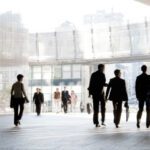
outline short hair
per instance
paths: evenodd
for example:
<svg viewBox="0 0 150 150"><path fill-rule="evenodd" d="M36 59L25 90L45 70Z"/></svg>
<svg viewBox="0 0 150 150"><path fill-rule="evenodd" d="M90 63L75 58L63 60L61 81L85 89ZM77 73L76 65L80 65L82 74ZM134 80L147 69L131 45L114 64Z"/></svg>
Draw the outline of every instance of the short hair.
<svg viewBox="0 0 150 150"><path fill-rule="evenodd" d="M99 64L98 66L98 70L102 70L104 68L104 64Z"/></svg>
<svg viewBox="0 0 150 150"><path fill-rule="evenodd" d="M115 76L118 76L121 71L118 69L117 68L114 72Z"/></svg>
<svg viewBox="0 0 150 150"><path fill-rule="evenodd" d="M18 74L17 76L17 80L20 81L24 76L22 74Z"/></svg>
<svg viewBox="0 0 150 150"><path fill-rule="evenodd" d="M147 70L147 66L146 65L142 65L141 67L141 71L144 72L148 71Z"/></svg>

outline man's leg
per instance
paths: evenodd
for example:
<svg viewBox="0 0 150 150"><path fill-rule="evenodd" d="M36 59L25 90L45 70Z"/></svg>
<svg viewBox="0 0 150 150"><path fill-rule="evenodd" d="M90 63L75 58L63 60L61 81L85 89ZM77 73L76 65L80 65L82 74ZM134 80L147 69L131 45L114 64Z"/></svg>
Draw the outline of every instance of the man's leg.
<svg viewBox="0 0 150 150"><path fill-rule="evenodd" d="M41 112L41 103L39 103L38 106L38 113L40 116Z"/></svg>
<svg viewBox="0 0 150 150"><path fill-rule="evenodd" d="M120 122L121 115L122 111L122 101L120 101L117 103L116 116L116 125L117 129Z"/></svg>
<svg viewBox="0 0 150 150"><path fill-rule="evenodd" d="M116 124L116 120L117 108L117 102L113 101L112 100L113 105L113 109L114 119L115 126Z"/></svg>
<svg viewBox="0 0 150 150"><path fill-rule="evenodd" d="M102 125L106 125L104 124L105 120L105 115L106 109L105 105L106 105L103 94L102 97L100 101L101 101L101 117Z"/></svg>
<svg viewBox="0 0 150 150"><path fill-rule="evenodd" d="M36 108L36 112L38 116L38 104L35 104Z"/></svg>
<svg viewBox="0 0 150 150"><path fill-rule="evenodd" d="M99 124L98 116L99 112L99 100L97 98L93 97L93 122L97 127Z"/></svg>
<svg viewBox="0 0 150 150"><path fill-rule="evenodd" d="M137 113L137 128L140 128L140 122L142 115L144 104L144 100L139 100L139 109Z"/></svg>
<svg viewBox="0 0 150 150"><path fill-rule="evenodd" d="M17 127L18 121L18 104L16 102L14 105L14 123Z"/></svg>
<svg viewBox="0 0 150 150"><path fill-rule="evenodd" d="M147 99L146 102L146 127L149 128L150 124L150 99Z"/></svg>
<svg viewBox="0 0 150 150"><path fill-rule="evenodd" d="M67 102L63 102L64 110L65 113L67 113Z"/></svg>
<svg viewBox="0 0 150 150"><path fill-rule="evenodd" d="M21 120L23 114L24 108L24 104L22 102L20 105L19 103L20 109L20 111L18 116L18 120Z"/></svg>

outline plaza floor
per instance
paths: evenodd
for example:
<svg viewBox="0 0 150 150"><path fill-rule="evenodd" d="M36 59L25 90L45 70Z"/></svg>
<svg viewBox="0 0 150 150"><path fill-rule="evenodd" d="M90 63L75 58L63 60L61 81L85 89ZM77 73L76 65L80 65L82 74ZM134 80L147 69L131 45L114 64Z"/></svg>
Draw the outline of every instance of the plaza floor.
<svg viewBox="0 0 150 150"><path fill-rule="evenodd" d="M60 113L59 114L53 113L49 113L47 114L43 114L39 117L34 114L24 114L21 124L18 128L13 125L13 115L0 115L0 150L129 150L127 149L134 150L150 150L150 130L145 127L145 115L144 113L140 129L137 129L135 119L136 114L134 113L130 114L130 117L128 122L125 121L125 114L123 114L120 126L120 128L116 129L113 123L113 117L111 113L106 113L106 127L103 126L97 129L92 123L92 114L89 115L85 113L82 114L78 113L70 113L66 114Z"/></svg>

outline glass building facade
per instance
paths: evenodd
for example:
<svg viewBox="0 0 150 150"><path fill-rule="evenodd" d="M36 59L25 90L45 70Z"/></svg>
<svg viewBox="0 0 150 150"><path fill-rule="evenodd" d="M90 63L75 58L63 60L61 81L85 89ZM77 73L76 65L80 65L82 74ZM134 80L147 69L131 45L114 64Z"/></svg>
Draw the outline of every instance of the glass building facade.
<svg viewBox="0 0 150 150"><path fill-rule="evenodd" d="M134 89L136 76L140 73L140 66L145 62L149 67L150 51L150 23L146 21L142 23L131 24L111 27L109 26L102 27L98 26L86 27L82 29L77 29L71 24L66 28L58 28L55 32L45 33L29 33L22 25L19 15L10 12L0 15L0 98L0 112L10 112L9 106L10 96L10 91L12 83L16 81L16 75L21 72L25 76L24 80L25 86L31 103L26 107L26 111L30 112L34 112L34 106L32 102L32 98L36 88L40 87L44 93L45 101L43 109L44 112L48 112L53 111L53 93L58 86L61 91L65 85L69 91L74 90L78 97L78 101L77 105L79 111L79 107L81 100L85 105L88 100L88 92L87 90L91 73L97 69L97 64L102 63L106 63L106 71L107 83L113 75L113 70L117 68L121 69L123 78L126 79L130 103L135 104L135 91Z"/></svg>

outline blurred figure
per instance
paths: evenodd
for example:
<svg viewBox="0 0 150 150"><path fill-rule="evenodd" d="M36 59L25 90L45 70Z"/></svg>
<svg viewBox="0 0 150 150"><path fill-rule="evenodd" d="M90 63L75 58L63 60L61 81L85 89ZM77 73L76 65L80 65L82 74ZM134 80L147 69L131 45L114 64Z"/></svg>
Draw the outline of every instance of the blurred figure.
<svg viewBox="0 0 150 150"><path fill-rule="evenodd" d="M67 88L65 86L64 89L62 92L62 98L61 96L62 100L63 107L64 109L64 113L67 113L68 109L68 102L70 98L69 92L65 89Z"/></svg>
<svg viewBox="0 0 150 150"><path fill-rule="evenodd" d="M56 113L60 113L59 112L61 108L59 107L61 107L60 102L60 93L59 88L56 88L56 91L54 93L54 101L56 112Z"/></svg>
<svg viewBox="0 0 150 150"><path fill-rule="evenodd" d="M41 93L41 89L37 88L36 87L36 92L35 92L33 97L33 101L35 104L36 108L36 112L38 116L41 114L41 104L44 103L44 96L42 92Z"/></svg>
<svg viewBox="0 0 150 150"><path fill-rule="evenodd" d="M17 82L15 82L12 86L11 92L11 96L13 96L14 101L13 105L14 111L14 123L16 126L20 125L20 121L23 115L24 108L24 104L25 102L29 102L24 88L24 84L22 83L23 79L24 76L22 74L18 74L17 77Z"/></svg>
<svg viewBox="0 0 150 150"><path fill-rule="evenodd" d="M85 107L82 101L80 103L80 109L81 113L84 112Z"/></svg>
<svg viewBox="0 0 150 150"><path fill-rule="evenodd" d="M98 116L99 114L99 105L101 105L101 113L102 117L101 122L102 120L102 125L106 125L104 124L105 118L105 100L104 96L105 96L104 90L104 86L106 86L106 80L104 72L105 66L103 64L99 64L98 66L98 70L96 72L92 73L90 80L89 86L88 91L89 89L89 98L92 94L93 102L93 108L94 112L93 117L93 123L94 123L96 127L100 127L99 122Z"/></svg>
<svg viewBox="0 0 150 150"><path fill-rule="evenodd" d="M70 95L71 105L71 112L75 112L77 101L77 96L74 91L75 90L72 90Z"/></svg>
<svg viewBox="0 0 150 150"><path fill-rule="evenodd" d="M140 123L143 111L144 105L145 102L146 104L146 127L149 128L150 124L150 103L149 96L148 96L150 83L149 81L150 79L148 78L150 78L148 74L147 76L147 66L145 65L144 64L141 68L142 74L137 77L136 80L135 91L136 89L136 95L139 105L138 104L139 109L137 113L137 128L140 128Z"/></svg>
<svg viewBox="0 0 150 150"><path fill-rule="evenodd" d="M117 70L114 71L115 77L111 79L110 80L110 81L107 88L106 95L106 99L108 99L112 101L113 107L114 118L114 122L116 126L116 128L120 127L118 126L120 122L121 115L122 109L122 102L125 101L126 101L126 102L125 106L128 107L128 102L127 104L128 98L126 88L125 80L121 79L121 71L117 69ZM108 97L109 94L109 99ZM109 93L110 91L110 95Z"/></svg>
<svg viewBox="0 0 150 150"><path fill-rule="evenodd" d="M92 110L92 105L89 101L87 104L87 113L90 114L91 114Z"/></svg>

